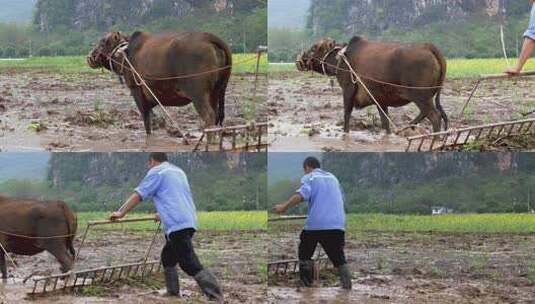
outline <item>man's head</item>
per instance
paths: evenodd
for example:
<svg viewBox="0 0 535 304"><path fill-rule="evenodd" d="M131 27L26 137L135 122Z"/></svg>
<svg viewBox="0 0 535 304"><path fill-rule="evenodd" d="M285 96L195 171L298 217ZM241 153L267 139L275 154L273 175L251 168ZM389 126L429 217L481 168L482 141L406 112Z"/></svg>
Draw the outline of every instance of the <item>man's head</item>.
<svg viewBox="0 0 535 304"><path fill-rule="evenodd" d="M307 174L313 171L313 170L321 168L321 166L320 162L317 158L313 157L307 157L303 163L303 167L305 174Z"/></svg>
<svg viewBox="0 0 535 304"><path fill-rule="evenodd" d="M168 160L167 154L166 153L158 152L153 152L149 154L148 164L150 168L152 168L159 165L164 162L167 162Z"/></svg>

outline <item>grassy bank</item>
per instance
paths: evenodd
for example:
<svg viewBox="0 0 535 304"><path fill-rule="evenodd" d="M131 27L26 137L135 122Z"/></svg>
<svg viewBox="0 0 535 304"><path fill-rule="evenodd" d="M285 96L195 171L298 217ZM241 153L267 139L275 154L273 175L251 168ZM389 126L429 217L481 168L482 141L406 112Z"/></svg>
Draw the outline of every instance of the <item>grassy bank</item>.
<svg viewBox="0 0 535 304"><path fill-rule="evenodd" d="M503 72L507 67L506 61L502 58L498 58L494 59L448 59L448 78L464 78L477 77L483 74L498 74ZM270 73L277 72L297 71L295 66L292 62L291 64L270 64L269 69ZM531 70L535 70L535 60L529 60L525 68L526 71ZM512 64L516 63L516 59L510 59L510 63Z"/></svg>
<svg viewBox="0 0 535 304"><path fill-rule="evenodd" d="M417 232L422 231L451 232L482 233L531 233L535 232L535 215L525 214L465 214L463 215L453 215L433 216L405 216L383 215L349 215L347 223L350 230L365 231L379 231L396 232L413 231Z"/></svg>
<svg viewBox="0 0 535 304"><path fill-rule="evenodd" d="M535 215L527 214L455 214L439 216L383 215L384 214L349 214L347 217L347 231L353 233L369 231L386 232L426 232L463 233L517 233L522 234L535 232ZM290 222L280 222L273 225L273 228L287 230L291 227L293 229L301 229L303 221L292 221Z"/></svg>

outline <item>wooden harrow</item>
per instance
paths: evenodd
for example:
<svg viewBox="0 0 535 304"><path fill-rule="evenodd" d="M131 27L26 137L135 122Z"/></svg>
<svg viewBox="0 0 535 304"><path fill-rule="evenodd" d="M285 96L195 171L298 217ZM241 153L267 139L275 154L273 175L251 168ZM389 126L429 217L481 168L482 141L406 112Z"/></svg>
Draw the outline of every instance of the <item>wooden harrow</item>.
<svg viewBox="0 0 535 304"><path fill-rule="evenodd" d="M407 138L408 142L406 152L423 152L442 151L454 149L485 138L489 139L506 138L514 136L518 136L531 135L535 134L535 119L530 119L508 122L497 123L459 129L454 129L447 131L411 137Z"/></svg>
<svg viewBox="0 0 535 304"><path fill-rule="evenodd" d="M32 296L44 295L48 293L62 290L67 291L73 291L77 288L82 288L86 286L108 283L123 279L132 278L139 278L143 280L148 276L161 271L160 261L156 260L152 261L148 261L149 256L158 234L160 230L160 223L155 231L151 242L144 257L141 262L125 264L114 266L108 266L79 271L72 271L68 273L43 277L33 278L33 287L29 295ZM132 218L114 221L98 221L88 222L75 257L74 262L76 262L84 245L89 231L92 227L99 226L126 223L155 221L153 216L148 218Z"/></svg>
<svg viewBox="0 0 535 304"><path fill-rule="evenodd" d="M535 134L534 125L535 127L535 119L525 119L516 121L502 122L458 129L452 129L447 131L410 137L407 138L408 142L406 152L426 152L451 150L477 141L483 139L498 139ZM535 76L535 70L514 75L501 74L491 75L480 75L471 92L458 115L458 120L461 121L470 102L476 94L482 82L489 80L512 79L526 77Z"/></svg>
<svg viewBox="0 0 535 304"><path fill-rule="evenodd" d="M289 260L281 260L268 263L268 273L271 275L285 275L291 273L297 273L299 270L299 260L295 259L291 259ZM327 268L331 264L327 258L317 258L313 260L315 264L314 268L318 274L319 270Z"/></svg>
<svg viewBox="0 0 535 304"><path fill-rule="evenodd" d="M299 259L290 259L288 260L281 260L270 262L268 264L268 275L284 275L296 273L299 271ZM314 263L315 274L316 278L319 278L319 274L322 269L326 269L330 264L329 260L325 257L320 248L316 253L316 257L313 259ZM267 221L271 223L276 222L284 222L307 219L307 216L282 216L281 217L271 218Z"/></svg>
<svg viewBox="0 0 535 304"><path fill-rule="evenodd" d="M32 296L42 295L60 290L69 290L73 291L77 288L81 288L92 285L108 283L123 279L140 277L142 281L147 276L161 271L161 266L160 261L156 260L155 261L143 262L120 265L116 266L104 267L87 270L55 275L33 279L34 285L32 291L28 294Z"/></svg>
<svg viewBox="0 0 535 304"><path fill-rule="evenodd" d="M194 153L202 150L206 152L213 151L218 151L247 152L254 151L259 152L266 151L269 145L267 139L268 127L268 123L261 123L257 124L245 125L206 129L194 149Z"/></svg>

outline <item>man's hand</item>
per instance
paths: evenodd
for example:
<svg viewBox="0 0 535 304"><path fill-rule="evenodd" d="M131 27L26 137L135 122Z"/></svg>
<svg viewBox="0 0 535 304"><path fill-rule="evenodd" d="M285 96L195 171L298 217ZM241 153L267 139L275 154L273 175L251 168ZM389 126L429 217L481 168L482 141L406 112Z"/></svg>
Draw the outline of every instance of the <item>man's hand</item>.
<svg viewBox="0 0 535 304"><path fill-rule="evenodd" d="M286 203L282 203L284 204L279 204L273 207L273 212L274 212L280 215L284 214L287 210L287 208L288 208Z"/></svg>
<svg viewBox="0 0 535 304"><path fill-rule="evenodd" d="M273 208L273 212L274 212L280 215L284 214L287 210L296 206L305 200L303 198L298 192L291 197L290 198L287 202L276 205Z"/></svg>
<svg viewBox="0 0 535 304"><path fill-rule="evenodd" d="M510 68L506 70L505 73L512 76L516 76L520 74L521 72L521 71L517 69L519 68Z"/></svg>
<svg viewBox="0 0 535 304"><path fill-rule="evenodd" d="M117 211L118 212L114 212L109 216L109 220L112 221L116 221L124 217L126 215L121 212Z"/></svg>
<svg viewBox="0 0 535 304"><path fill-rule="evenodd" d="M161 221L160 217L158 213L156 213L155 216L155 222L160 222Z"/></svg>

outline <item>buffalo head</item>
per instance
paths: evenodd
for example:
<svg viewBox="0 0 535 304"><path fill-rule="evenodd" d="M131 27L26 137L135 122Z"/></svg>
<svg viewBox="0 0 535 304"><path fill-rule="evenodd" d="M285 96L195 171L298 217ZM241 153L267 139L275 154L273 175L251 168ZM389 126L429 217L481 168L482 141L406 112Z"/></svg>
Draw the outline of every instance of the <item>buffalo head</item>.
<svg viewBox="0 0 535 304"><path fill-rule="evenodd" d="M321 70L321 61L324 60L325 56L330 52L336 47L336 41L330 38L323 38L313 45L309 50L305 51L298 56L296 61L297 69L300 71L308 71L313 70L317 71Z"/></svg>
<svg viewBox="0 0 535 304"><path fill-rule="evenodd" d="M89 66L94 69L101 68L111 69L109 60L112 54L117 47L123 43L128 42L128 37L124 35L119 32L113 32L106 34L106 36L100 40L98 44L90 53L87 58L87 62Z"/></svg>

